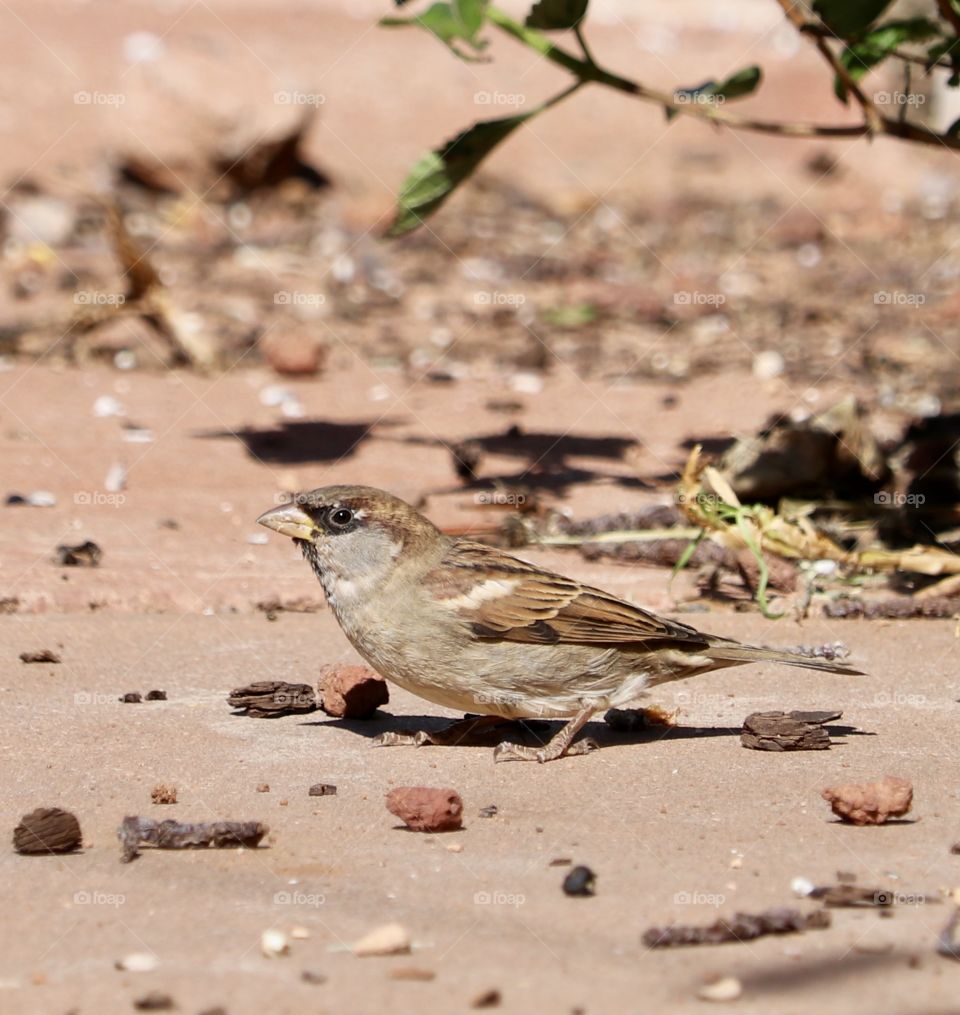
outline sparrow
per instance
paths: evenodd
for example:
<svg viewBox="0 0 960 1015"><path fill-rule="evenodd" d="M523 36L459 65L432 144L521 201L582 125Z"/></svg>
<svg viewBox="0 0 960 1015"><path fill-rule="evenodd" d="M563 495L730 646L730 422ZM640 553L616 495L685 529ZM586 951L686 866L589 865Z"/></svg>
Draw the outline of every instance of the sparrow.
<svg viewBox="0 0 960 1015"><path fill-rule="evenodd" d="M484 544L446 535L410 505L385 491L365 486L336 485L305 492L259 516L257 522L293 539L312 568L344 633L361 656L385 678L433 704L502 719L566 719L564 727L540 749L504 742L495 748L494 759L548 761L596 748L594 741L573 741L596 711L631 705L650 687L727 667L766 661L850 675L860 672L844 664L736 642L657 615L614 596Z"/></svg>

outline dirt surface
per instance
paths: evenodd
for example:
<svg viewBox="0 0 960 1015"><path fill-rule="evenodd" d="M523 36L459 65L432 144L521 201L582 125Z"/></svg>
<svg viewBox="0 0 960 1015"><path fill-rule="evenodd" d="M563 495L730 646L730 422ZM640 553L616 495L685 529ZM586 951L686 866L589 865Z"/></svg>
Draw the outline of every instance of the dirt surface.
<svg viewBox="0 0 960 1015"><path fill-rule="evenodd" d="M436 729L452 716L399 690L369 723L312 714L260 720L231 714L227 693L257 680L317 683L326 664L358 662L295 548L254 524L285 492L345 481L381 486L413 502L446 529L489 538L522 497L576 519L673 503L679 474L694 442L713 449L779 415L802 417L853 393L869 404L872 431L891 448L913 418L959 408L955 242L960 234L953 156L885 141L805 145L721 132L591 89L513 138L423 232L395 244L380 243L400 181L420 154L472 121L541 100L564 80L514 45L496 42L493 64L459 65L431 38L376 30L387 3L11 1L0 5L4 279L0 297L0 810L9 845L0 852L6 918L0 931L0 1012L124 1013L152 990L171 995L179 1012L457 1012L496 990L500 1012L695 1011L705 978L736 976L744 992L731 1011L956 1013L960 965L933 953L960 879L956 729L957 621L771 621L699 597L694 574L585 558L575 551L526 546L520 555L717 634L773 645L847 643L861 678L760 666L710 675L651 695L679 724L629 735L591 724L600 751L546 765L493 764L490 747L372 748L374 735L405 727ZM289 92L323 96L304 154L334 182L318 194L222 200L198 192L150 198L122 186L116 198L186 324L215 345L217 364L207 372L177 367L140 320L109 321L72 342L77 291L117 293L123 281L96 211L124 154L195 165L211 147L290 124ZM773 2L738 0L716 17L697 2L608 2L597 6L591 41L612 67L669 90L761 61L770 73L744 112L847 123L813 51L785 29ZM640 942L647 928L786 906L813 912L790 882L835 883L838 871L895 896L891 909L835 909L829 929L747 943L650 952ZM158 852L122 866L115 832L126 815L185 821L264 821L271 829L259 850ZM842 710L829 751L770 753L740 747L743 718L771 710ZM916 800L906 820L857 829L836 821L820 790L890 774L911 780ZM438 836L405 831L383 802L394 786L452 787L464 798L464 829ZM8 841L21 816L41 806L77 814L84 850L62 857L17 856ZM279 378L260 355L271 341L319 344L317 376ZM348 946L379 926L397 922L413 936L412 955L355 958ZM60 567L56 548L92 540L103 551L98 567ZM596 872L595 897L564 896L565 859ZM467 439L483 445L476 481L458 479L452 450ZM263 932L298 929L285 956L262 955ZM136 973L114 965L138 952L157 968ZM159 783L176 789L176 805L150 802ZM60 663L22 663L20 655L48 650ZM120 702L159 688L167 701ZM38 493L53 506L3 503ZM336 795L309 797L315 783L336 785Z"/></svg>

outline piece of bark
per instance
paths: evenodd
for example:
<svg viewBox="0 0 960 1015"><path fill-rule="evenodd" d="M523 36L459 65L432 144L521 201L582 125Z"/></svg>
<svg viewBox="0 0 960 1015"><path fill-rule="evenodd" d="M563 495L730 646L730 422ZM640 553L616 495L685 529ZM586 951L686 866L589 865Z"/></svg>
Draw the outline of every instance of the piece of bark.
<svg viewBox="0 0 960 1015"><path fill-rule="evenodd" d="M232 707L245 710L245 714L251 717L260 718L311 712L316 709L316 699L313 688L307 684L278 681L260 681L233 690L228 697L228 702Z"/></svg>
<svg viewBox="0 0 960 1015"><path fill-rule="evenodd" d="M351 719L368 719L376 712L377 708L388 703L389 693L386 681L367 667L355 665L325 667L318 688L321 709L330 716Z"/></svg>
<svg viewBox="0 0 960 1015"><path fill-rule="evenodd" d="M13 833L13 844L16 851L22 854L49 854L70 852L79 848L82 843L82 836L78 820L73 814L58 808L39 808L23 816Z"/></svg>
<svg viewBox="0 0 960 1015"><path fill-rule="evenodd" d="M35 651L26 651L21 653L19 657L22 662L30 664L37 663L47 663L58 664L62 661L60 656L48 648Z"/></svg>
<svg viewBox="0 0 960 1015"><path fill-rule="evenodd" d="M710 925L670 925L663 927L652 927L644 933L642 940L646 948L657 948L750 941L763 936L788 934L829 927L831 922L830 914L821 909L808 914L789 908L775 908L757 914L737 913L731 918L720 918Z"/></svg>
<svg viewBox="0 0 960 1015"><path fill-rule="evenodd" d="M831 740L823 724L841 717L842 712L810 712L794 711L788 714L782 711L767 711L750 714L744 721L741 737L741 745L749 749L779 752L799 750L828 750L831 746Z"/></svg>
<svg viewBox="0 0 960 1015"><path fill-rule="evenodd" d="M866 601L855 599L840 599L823 605L823 616L834 619L899 619L922 618L935 619L952 618L960 614L960 606L956 598L938 597L923 599L906 596L900 596L877 601Z"/></svg>
<svg viewBox="0 0 960 1015"><path fill-rule="evenodd" d="M58 566L85 567L98 567L104 552L93 540L88 540L82 543L73 545L57 545L54 561Z"/></svg>
<svg viewBox="0 0 960 1015"><path fill-rule="evenodd" d="M908 813L912 805L913 791L912 784L907 780L892 776L886 776L881 779L861 784L845 784L823 789L821 795L830 805L834 813L845 822L861 825L877 825Z"/></svg>
<svg viewBox="0 0 960 1015"><path fill-rule="evenodd" d="M181 823L171 819L160 822L150 818L129 815L123 821L117 833L122 847L121 862L129 862L137 856L141 845L153 846L160 849L257 847L268 831L268 826L256 821L237 822L231 821Z"/></svg>
<svg viewBox="0 0 960 1015"><path fill-rule="evenodd" d="M767 570L768 587L774 590L789 593L795 591L798 578L798 568L794 563L770 554L764 554L763 557ZM756 556L747 547L736 551L730 551L733 563L745 586L752 596L756 596L760 582L760 568Z"/></svg>
<svg viewBox="0 0 960 1015"><path fill-rule="evenodd" d="M424 787L397 787L387 795L386 804L389 811L402 820L407 827L415 831L434 832L457 830L462 827L463 801L455 790L447 788L439 789Z"/></svg>
<svg viewBox="0 0 960 1015"><path fill-rule="evenodd" d="M821 901L828 907L837 908L867 907L886 908L893 906L897 901L898 896L903 897L909 895L912 905L928 901L940 901L934 893L917 893L895 892L883 888L860 886L848 883L814 887L807 897Z"/></svg>

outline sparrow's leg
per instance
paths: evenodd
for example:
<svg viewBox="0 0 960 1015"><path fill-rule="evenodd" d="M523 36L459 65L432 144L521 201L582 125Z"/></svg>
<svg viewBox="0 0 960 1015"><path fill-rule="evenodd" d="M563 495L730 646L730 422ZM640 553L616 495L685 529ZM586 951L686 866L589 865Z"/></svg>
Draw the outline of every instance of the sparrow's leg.
<svg viewBox="0 0 960 1015"><path fill-rule="evenodd" d="M373 746L422 746L426 745L449 746L467 746L480 740L485 746L496 741L483 738L483 732L487 727L500 726L511 722L499 716L486 715L456 720L449 725L435 732L419 731L412 733L401 731L384 733L373 739Z"/></svg>
<svg viewBox="0 0 960 1015"><path fill-rule="evenodd" d="M596 711L596 707L592 705L584 708L574 717L542 748L534 748L520 745L507 741L500 743L494 750L494 762L517 760L544 762L555 760L565 755L569 756L588 753L599 746L592 738L586 738L572 746L572 742L577 734Z"/></svg>

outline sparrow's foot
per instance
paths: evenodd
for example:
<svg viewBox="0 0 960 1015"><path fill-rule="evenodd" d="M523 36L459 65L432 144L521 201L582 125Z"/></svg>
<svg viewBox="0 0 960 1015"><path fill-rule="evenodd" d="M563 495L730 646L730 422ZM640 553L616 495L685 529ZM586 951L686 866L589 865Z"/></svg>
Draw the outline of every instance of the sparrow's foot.
<svg viewBox="0 0 960 1015"><path fill-rule="evenodd" d="M587 754L599 748L599 744L592 738L586 738L568 746L555 743L556 738L541 748L528 747L507 741L500 743L493 751L495 762L510 761L535 761L539 763L555 760L559 758Z"/></svg>
<svg viewBox="0 0 960 1015"><path fill-rule="evenodd" d="M414 746L418 747L438 742L425 731L419 731L415 733L395 732L390 731L382 734L374 738L371 743L373 747L390 746Z"/></svg>
<svg viewBox="0 0 960 1015"><path fill-rule="evenodd" d="M591 706L585 708L575 716L544 746L540 748L529 747L506 741L500 743L494 750L494 762L514 760L545 762L555 760L566 755L571 756L589 753L600 746L591 738L585 738L574 745L573 740L596 709Z"/></svg>

